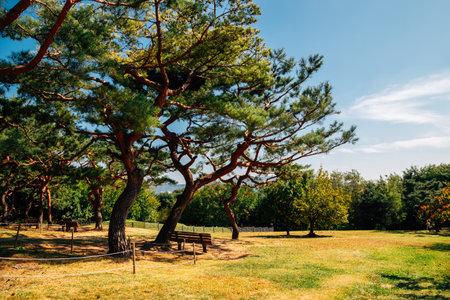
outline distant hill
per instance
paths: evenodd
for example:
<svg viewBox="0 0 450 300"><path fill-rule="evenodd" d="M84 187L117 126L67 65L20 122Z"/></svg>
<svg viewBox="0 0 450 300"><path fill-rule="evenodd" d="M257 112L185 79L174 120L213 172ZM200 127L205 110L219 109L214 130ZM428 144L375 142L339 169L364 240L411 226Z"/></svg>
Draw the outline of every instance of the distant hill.
<svg viewBox="0 0 450 300"><path fill-rule="evenodd" d="M184 188L185 185L183 184L175 184L177 185L171 184L166 184L159 186L155 187L156 191L157 194L165 192L172 192L175 190Z"/></svg>

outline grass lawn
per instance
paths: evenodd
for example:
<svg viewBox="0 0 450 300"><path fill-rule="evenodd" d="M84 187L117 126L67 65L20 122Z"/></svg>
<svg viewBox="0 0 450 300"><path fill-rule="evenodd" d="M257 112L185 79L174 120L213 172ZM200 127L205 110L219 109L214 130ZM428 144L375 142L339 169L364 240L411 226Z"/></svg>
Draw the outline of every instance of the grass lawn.
<svg viewBox="0 0 450 300"><path fill-rule="evenodd" d="M335 231L320 231L320 238L304 238L305 232L293 232L291 237L286 237L284 233L242 233L240 241L231 241L229 233L213 233L213 246L208 248L208 254L201 253L201 247L196 248L198 261L195 265L187 260L192 258L192 245L187 245L190 252L185 256L178 254L138 254L136 275L131 268L98 274L68 277L18 278L0 278L0 299L34 299L38 298L65 299L92 299L101 298L124 299L299 299L343 299L354 298L371 299L375 298L390 299L450 299L450 236L447 231L439 235L426 232ZM0 228L0 257L60 257L90 255L106 253L107 243L107 231L99 233L85 227L75 235L74 252L70 253L70 233L32 229L21 232L17 248L13 249L16 230ZM82 261L50 262L0 261L0 275L42 275L84 273L131 266L130 259L103 258ZM150 241L157 233L152 229L127 228L128 235L140 246L143 241Z"/></svg>

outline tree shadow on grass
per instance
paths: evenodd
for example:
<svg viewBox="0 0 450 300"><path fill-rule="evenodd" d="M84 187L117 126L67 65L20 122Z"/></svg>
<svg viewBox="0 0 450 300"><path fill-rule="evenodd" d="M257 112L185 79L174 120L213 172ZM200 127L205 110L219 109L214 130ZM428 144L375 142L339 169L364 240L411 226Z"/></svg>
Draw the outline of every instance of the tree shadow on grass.
<svg viewBox="0 0 450 300"><path fill-rule="evenodd" d="M434 279L436 278L424 277L416 278L386 274L382 274L381 276L392 281L395 286L400 289L407 290L411 291L411 293L399 295L406 298L415 299L444 299L443 295L440 295L440 292L447 292L450 288L450 279L447 275L441 281ZM416 295L414 292L426 291L427 291L427 295ZM431 290L435 290L437 293L437 295L432 295L428 292Z"/></svg>
<svg viewBox="0 0 450 300"><path fill-rule="evenodd" d="M131 252L115 255L106 255L108 250L107 238L94 238L74 241L74 251L70 253L70 244L71 240L62 238L55 239L29 238L25 241L23 240L18 243L18 247L14 248L9 245L0 245L0 257L11 258L18 258L23 257L31 260L2 260L10 264L31 265L36 263L40 265L55 265L106 260L118 263L124 263L129 262L132 257ZM185 258L189 258L193 255L193 251L187 251L183 254L178 252L176 245L167 245L167 247L158 247L149 252L143 252L143 242L136 242L136 259L140 261L147 261L173 263L179 262ZM0 270L6 266L0 261ZM197 255L201 255L201 250L197 250ZM64 260L57 260L62 258Z"/></svg>
<svg viewBox="0 0 450 300"><path fill-rule="evenodd" d="M443 229L439 232L430 231L422 230L417 231L405 230L374 230L377 232L389 233L394 234L413 234L417 236L418 237L439 236L448 237L450 236L450 230L448 229Z"/></svg>
<svg viewBox="0 0 450 300"><path fill-rule="evenodd" d="M206 245L207 252L203 252L203 248L200 243L196 243L195 246L196 256L203 257L201 256L206 256L208 259L212 257L219 260L223 259L226 260L235 260L245 258L251 255L243 252L242 247L248 246L254 244L250 241L238 240L234 240L219 238L214 238L212 244L213 245ZM142 250L153 250L160 249L166 251L178 251L178 247L177 242L172 242L169 244L164 244L162 245L151 241L147 241L142 244ZM185 253L188 257L193 255L193 243L185 243ZM183 243L181 243L181 248L183 248Z"/></svg>
<svg viewBox="0 0 450 300"><path fill-rule="evenodd" d="M73 243L73 253L70 253L71 245L72 241L71 238L64 237L52 238L53 237L46 238L28 237L20 236L17 242L17 248L14 248L15 241L12 239L4 239L0 241L0 256L5 257L13 257L15 254L22 253L35 258L54 258L70 256L89 255L103 254L107 252L107 239L103 238L81 239L74 238Z"/></svg>
<svg viewBox="0 0 450 300"><path fill-rule="evenodd" d="M434 232L428 233L428 235L441 236L446 237L450 237L450 231L446 230L448 231L443 232L445 231L437 232L438 233Z"/></svg>
<svg viewBox="0 0 450 300"><path fill-rule="evenodd" d="M0 238L0 257L9 258L26 258L31 260L16 260L0 259L0 270L12 265L28 269L37 265L55 265L106 260L116 263L129 263L131 256L131 252L123 254L107 255L108 249L108 240L106 236L74 236L73 245L73 252L71 252L71 247L72 239L70 233L61 235L61 232L45 232L45 236L28 236L26 231L20 233L16 244L15 239L15 233L5 234L3 238ZM156 247L152 253L143 253L144 240L136 240L136 259L139 261L147 261L171 263L177 263L193 256L193 250L184 254L176 252L177 246L169 243L166 247ZM201 255L201 250L197 250L197 255Z"/></svg>
<svg viewBox="0 0 450 300"><path fill-rule="evenodd" d="M308 234L306 235L287 235L280 234L276 235L265 235L251 236L247 236L250 237L261 238L276 239L280 238L295 239L307 239L322 238L326 238L333 237L330 235L317 235L317 234L312 236Z"/></svg>
<svg viewBox="0 0 450 300"><path fill-rule="evenodd" d="M416 236L420 237L435 236L450 237L450 232L446 231L447 232L437 232L439 233L433 232L423 232L416 235ZM406 233L408 233L407 231ZM414 233L416 233L415 231Z"/></svg>
<svg viewBox="0 0 450 300"><path fill-rule="evenodd" d="M450 244L444 243L435 243L432 245L428 246L424 246L425 249L428 249L438 251L450 251Z"/></svg>

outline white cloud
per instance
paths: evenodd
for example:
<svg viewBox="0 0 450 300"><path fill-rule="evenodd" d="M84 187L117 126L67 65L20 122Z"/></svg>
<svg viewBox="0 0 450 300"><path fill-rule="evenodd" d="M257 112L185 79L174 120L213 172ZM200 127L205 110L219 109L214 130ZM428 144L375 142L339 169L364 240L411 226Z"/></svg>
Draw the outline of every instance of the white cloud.
<svg viewBox="0 0 450 300"><path fill-rule="evenodd" d="M427 138L422 138L406 140L398 141L387 143L383 143L366 146L359 147L351 149L347 148L343 148L338 151L348 153L381 153L392 152L402 150L409 150L419 148L430 148L441 149L450 148L450 137L429 137Z"/></svg>
<svg viewBox="0 0 450 300"><path fill-rule="evenodd" d="M393 122L398 123L427 124L443 125L448 123L448 112L442 109L440 105L444 100L450 104L450 74L441 74L415 80L403 85L398 85L390 87L378 93L358 98L348 112L352 115L357 115L359 118Z"/></svg>

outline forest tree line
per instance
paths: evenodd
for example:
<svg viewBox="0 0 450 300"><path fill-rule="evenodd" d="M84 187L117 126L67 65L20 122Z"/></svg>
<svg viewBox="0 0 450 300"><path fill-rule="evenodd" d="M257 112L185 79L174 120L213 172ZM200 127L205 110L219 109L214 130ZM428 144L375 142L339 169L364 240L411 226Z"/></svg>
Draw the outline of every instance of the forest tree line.
<svg viewBox="0 0 450 300"><path fill-rule="evenodd" d="M345 229L417 230L426 228L427 217L421 212L421 207L433 201L450 180L450 164L426 166L422 168L412 167L404 171L402 175L391 174L376 180L366 180L355 170L348 172L332 172L328 175L333 185L342 188L349 197L348 201L345 205L345 220L336 224L325 222L316 225L320 229L328 229L332 228ZM291 184L291 192L295 191L295 180L285 179L257 189L245 186L239 190L236 201L230 205L238 226L274 226L276 230L306 230L310 225L301 218L301 212L294 213L292 222L287 223L290 206L294 204L295 200L287 187ZM200 189L186 208L180 222L187 225L206 226L231 226L223 206L231 191L231 185L217 182ZM53 219L58 220L68 219L89 222L94 222L94 210L88 196L92 188L86 180L61 185L54 189L52 211ZM171 192L156 193L154 186L146 185L141 191L129 213L129 219L139 221L163 223L182 189ZM9 215L5 215L5 203L1 207L3 221L18 220L28 217L37 217L39 213L38 207L29 203L33 201L33 188L29 186L13 190L2 199L9 208ZM125 187L122 181L113 186L107 185L102 192L103 200L101 213L104 220L109 220L115 200ZM3 195L7 187L4 180L1 187ZM448 227L448 221L439 225Z"/></svg>
<svg viewBox="0 0 450 300"><path fill-rule="evenodd" d="M374 180L366 180L355 170L348 172L330 172L329 177L333 185L342 188L349 197L347 208L346 220L337 225L327 222L319 224L319 228L326 229L334 228L345 229L416 230L425 229L430 218L422 208L431 203L439 196L450 181L450 164L445 164L424 166L423 168L411 167L404 171L402 175L393 174ZM244 188L239 192L238 199L232 206L239 226L274 226L276 230L283 230L308 229L308 222L302 221L301 213L294 216L296 221L286 224L286 211L290 203L295 202L288 189L284 191L279 187L287 186L291 182L297 180L287 179L258 189ZM195 196L183 215L181 222L191 225L230 226L224 211L220 199L226 198L225 194L229 192L230 188L222 184L207 186ZM447 218L444 223L432 225L441 227L450 225ZM446 205L447 215L449 210L447 201Z"/></svg>

